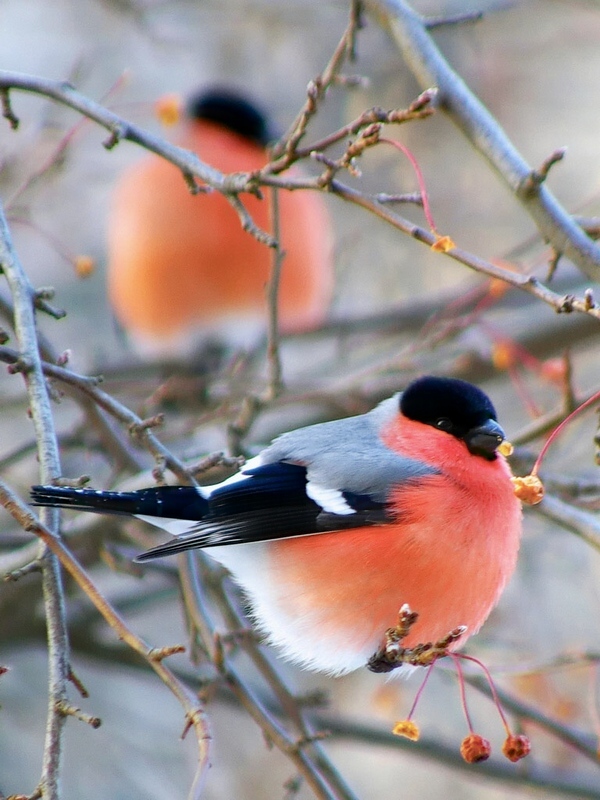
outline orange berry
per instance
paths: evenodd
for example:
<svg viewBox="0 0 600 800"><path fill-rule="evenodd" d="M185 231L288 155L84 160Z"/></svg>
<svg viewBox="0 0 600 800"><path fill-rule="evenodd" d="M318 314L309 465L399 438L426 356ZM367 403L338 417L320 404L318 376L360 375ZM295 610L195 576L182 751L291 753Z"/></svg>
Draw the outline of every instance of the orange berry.
<svg viewBox="0 0 600 800"><path fill-rule="evenodd" d="M455 248L456 245L450 236L442 236L438 235L435 242L431 245L431 249L435 252L441 252L446 253Z"/></svg>
<svg viewBox="0 0 600 800"><path fill-rule="evenodd" d="M514 452L514 446L508 440L504 440L498 448L498 452L500 452L503 456L508 457Z"/></svg>
<svg viewBox="0 0 600 800"><path fill-rule="evenodd" d="M87 278L92 275L95 269L95 262L92 257L85 255L76 256L74 263L76 275L80 278Z"/></svg>
<svg viewBox="0 0 600 800"><path fill-rule="evenodd" d="M531 745L529 738L524 735L516 735L512 734L508 736L503 745L502 751L506 758L512 762L516 762L524 758L530 753Z"/></svg>
<svg viewBox="0 0 600 800"><path fill-rule="evenodd" d="M503 342L498 342L493 345L491 354L493 366L500 371L504 371L515 365L515 359L514 348L509 343Z"/></svg>
<svg viewBox="0 0 600 800"><path fill-rule="evenodd" d="M181 115L181 106L182 108L181 98L175 94L169 94L162 97L157 100L154 107L155 113L158 119L164 126L169 127L173 126L179 122Z"/></svg>
<svg viewBox="0 0 600 800"><path fill-rule="evenodd" d="M527 505L534 505L540 503L544 496L545 490L542 482L537 475L528 475L523 477L512 477L511 481L514 487L514 492L517 498Z"/></svg>
<svg viewBox="0 0 600 800"><path fill-rule="evenodd" d="M488 759L491 753L491 746L488 740L477 734L472 733L466 737L461 743L460 752L463 759L468 763L477 763Z"/></svg>
<svg viewBox="0 0 600 800"><path fill-rule="evenodd" d="M411 720L401 720L395 724L393 730L392 729L393 734L407 738L412 741L418 741L420 734L419 726Z"/></svg>

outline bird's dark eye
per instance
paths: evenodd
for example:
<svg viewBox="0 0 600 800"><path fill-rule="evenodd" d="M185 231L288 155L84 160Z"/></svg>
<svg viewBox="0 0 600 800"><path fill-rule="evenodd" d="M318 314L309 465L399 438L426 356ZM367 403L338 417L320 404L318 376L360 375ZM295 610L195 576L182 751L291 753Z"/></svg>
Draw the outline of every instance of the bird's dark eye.
<svg viewBox="0 0 600 800"><path fill-rule="evenodd" d="M446 432L450 432L453 428L453 424L450 419L442 417L435 421L435 427L441 430Z"/></svg>

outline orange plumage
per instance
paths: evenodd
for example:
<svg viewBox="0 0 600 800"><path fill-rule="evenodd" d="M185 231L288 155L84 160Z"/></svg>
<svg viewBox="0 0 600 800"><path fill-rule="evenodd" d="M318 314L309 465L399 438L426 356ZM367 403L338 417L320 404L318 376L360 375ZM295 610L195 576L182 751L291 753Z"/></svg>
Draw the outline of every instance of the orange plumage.
<svg viewBox="0 0 600 800"><path fill-rule="evenodd" d="M265 330L266 310L265 290L272 262L272 252L241 228L239 218L226 199L218 193L191 195L178 169L164 159L151 155L129 168L117 185L112 204L108 240L109 251L108 278L109 297L117 318L139 349L152 355L182 356L191 352L208 333L224 334L224 338L240 344L246 341L249 331ZM280 286L279 301L281 329L288 331L316 325L324 320L332 290L333 279L331 226L323 200L316 192L279 192L281 243L286 254ZM265 146L211 119L186 118L182 123L175 143L198 154L202 160L225 173L258 170L268 161ZM271 230L270 194L267 189L264 201L247 194L241 198L258 227Z"/></svg>
<svg viewBox="0 0 600 800"><path fill-rule="evenodd" d="M398 415L382 432L382 439L393 451L435 466L442 474L429 476L391 492L390 497L398 522L379 527L360 528L299 539L285 539L271 544L269 573L278 575L277 602L289 625L319 631L334 652L347 652L348 663L358 651L364 660L373 652L373 642L396 623L399 609L405 602L420 616L401 645L407 647L441 639L457 626L466 625L468 629L462 640L477 632L498 599L515 566L520 541L521 509L513 494L509 467L501 455L494 462L472 457L462 442L430 427L424 437L422 424ZM461 646L459 639L449 649Z"/></svg>

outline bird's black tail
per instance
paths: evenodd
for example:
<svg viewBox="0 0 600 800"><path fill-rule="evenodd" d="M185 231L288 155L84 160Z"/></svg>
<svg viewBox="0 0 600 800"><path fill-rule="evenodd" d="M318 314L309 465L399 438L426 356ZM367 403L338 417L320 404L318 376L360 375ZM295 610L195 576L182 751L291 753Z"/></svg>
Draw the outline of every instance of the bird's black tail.
<svg viewBox="0 0 600 800"><path fill-rule="evenodd" d="M106 491L89 489L80 489L38 485L31 488L31 496L34 506L51 506L89 512L112 514L142 515L176 519L201 520L208 511L208 502L195 487L170 486L166 487L155 487L129 492Z"/></svg>

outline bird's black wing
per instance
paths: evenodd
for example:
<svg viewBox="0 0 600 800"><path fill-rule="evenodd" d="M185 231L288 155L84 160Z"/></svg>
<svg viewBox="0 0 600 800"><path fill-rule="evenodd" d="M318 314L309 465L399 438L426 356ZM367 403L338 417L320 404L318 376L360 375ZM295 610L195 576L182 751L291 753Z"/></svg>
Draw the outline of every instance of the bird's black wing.
<svg viewBox="0 0 600 800"><path fill-rule="evenodd" d="M254 467L220 485L199 489L192 487L156 487L130 492L117 492L47 486L34 486L31 493L34 505L51 506L100 513L133 515L178 535L169 541L139 556L137 560L146 560L194 548L202 548L294 537L381 523L386 520L386 505L365 494L347 492L339 493L350 512L343 514L332 513L307 495L307 469L303 466L280 461Z"/></svg>
<svg viewBox="0 0 600 800"><path fill-rule="evenodd" d="M387 514L385 504L373 501L369 497L349 494L344 494L347 504L356 503L356 511L346 515L333 514L326 511L306 494L306 469L300 465L277 462L254 468L247 472L248 478L217 488L209 497L209 513L200 521L190 527L189 531L139 556L136 560L143 561L191 549L257 542L315 534L331 531L381 523Z"/></svg>

